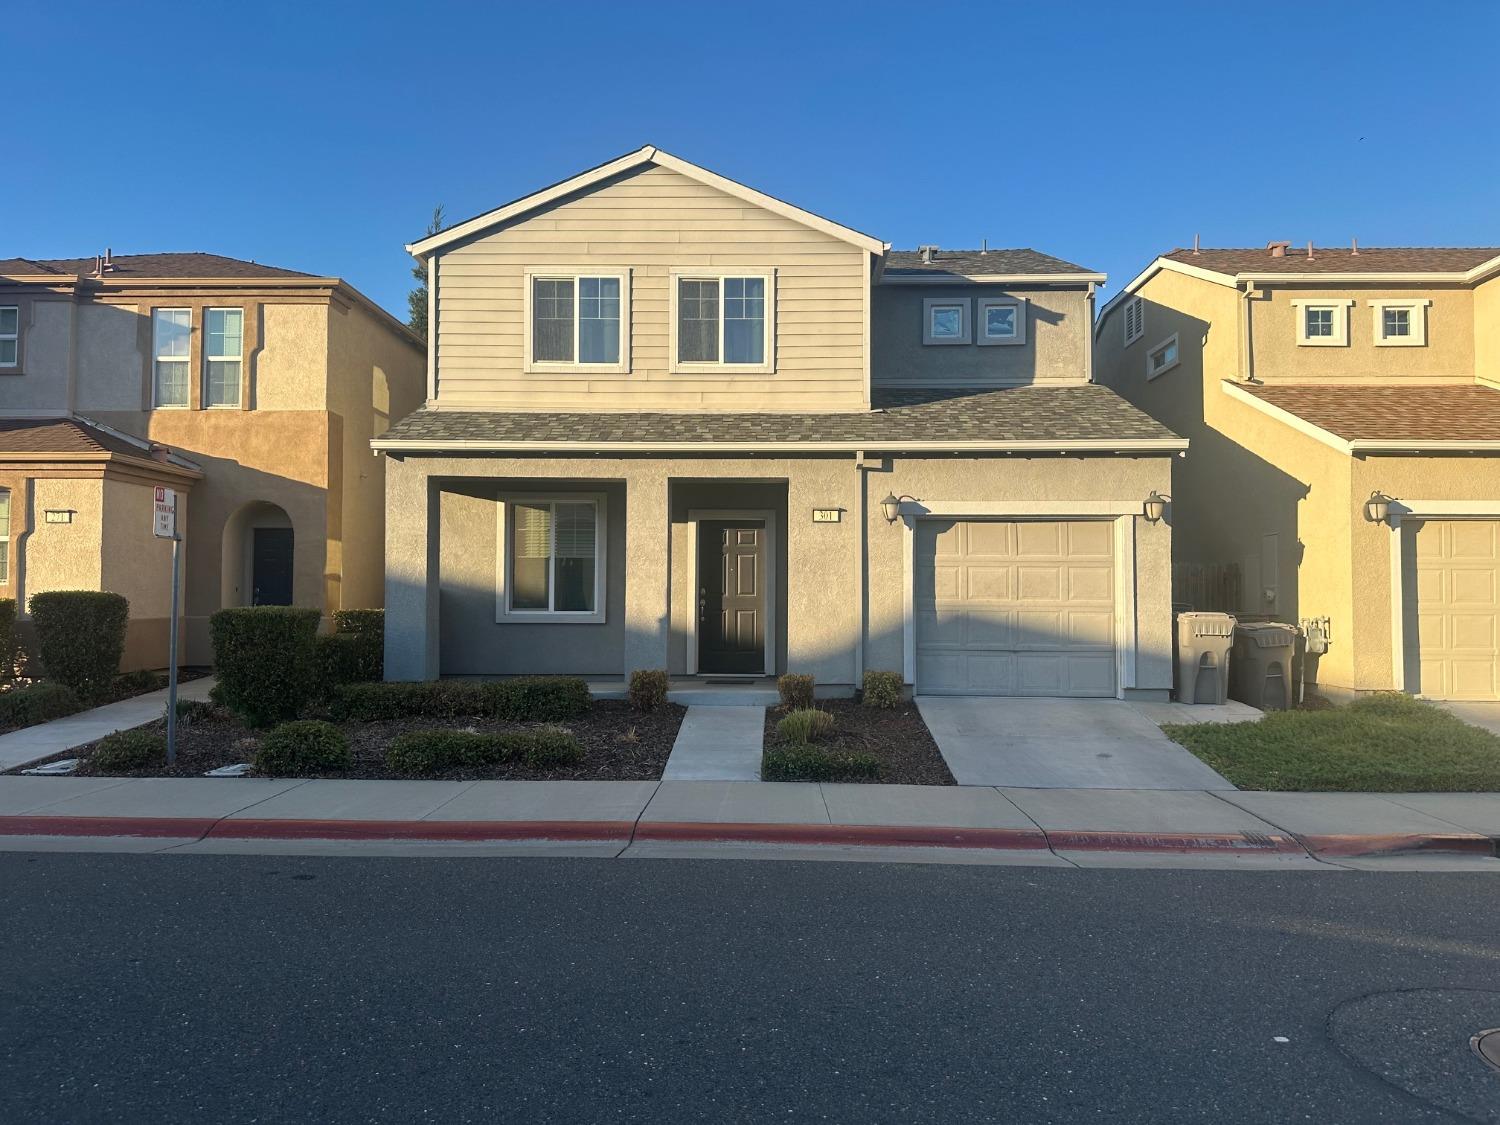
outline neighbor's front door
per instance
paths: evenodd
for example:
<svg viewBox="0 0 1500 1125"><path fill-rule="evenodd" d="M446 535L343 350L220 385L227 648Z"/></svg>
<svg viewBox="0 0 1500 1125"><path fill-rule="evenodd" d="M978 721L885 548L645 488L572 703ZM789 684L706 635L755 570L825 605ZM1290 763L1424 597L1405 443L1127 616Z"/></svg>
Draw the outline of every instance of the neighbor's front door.
<svg viewBox="0 0 1500 1125"><path fill-rule="evenodd" d="M293 543L293 528L253 528L252 583L252 605L292 605Z"/></svg>
<svg viewBox="0 0 1500 1125"><path fill-rule="evenodd" d="M699 524L699 577L698 670L702 673L758 674L765 672L765 530L762 524L745 521L704 521Z"/></svg>

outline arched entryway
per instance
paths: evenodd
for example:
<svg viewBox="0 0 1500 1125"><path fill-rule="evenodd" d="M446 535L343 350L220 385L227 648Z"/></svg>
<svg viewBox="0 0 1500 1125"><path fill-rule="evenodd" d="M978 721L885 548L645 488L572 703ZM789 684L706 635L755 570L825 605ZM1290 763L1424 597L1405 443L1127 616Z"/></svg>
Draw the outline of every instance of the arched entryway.
<svg viewBox="0 0 1500 1125"><path fill-rule="evenodd" d="M222 547L222 602L225 607L257 605L292 605L295 598L293 581L295 536L291 519L283 508L270 502L254 501L242 506L226 522Z"/></svg>

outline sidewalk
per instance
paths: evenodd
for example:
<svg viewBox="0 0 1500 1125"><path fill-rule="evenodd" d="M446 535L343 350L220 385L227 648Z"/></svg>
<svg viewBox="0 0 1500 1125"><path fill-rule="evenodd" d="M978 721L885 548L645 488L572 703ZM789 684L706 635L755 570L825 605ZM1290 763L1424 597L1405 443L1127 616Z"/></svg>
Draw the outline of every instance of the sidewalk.
<svg viewBox="0 0 1500 1125"><path fill-rule="evenodd" d="M475 782L170 778L47 778L0 777L0 846L33 847L36 839L114 838L118 850L265 851L271 842L525 843L578 853L617 856L705 855L724 845L853 852L878 849L918 861L966 854L985 862L1086 866L1210 865L1244 867L1358 867L1379 859L1437 853L1478 866L1493 865L1500 832L1500 794L1302 794L1188 791L1048 790L882 785L714 782L479 781Z"/></svg>
<svg viewBox="0 0 1500 1125"><path fill-rule="evenodd" d="M31 763L87 744L114 732L131 728L156 720L164 715L168 693L166 688L1 735L0 736L0 772ZM179 684L179 700L206 700L216 680L210 676Z"/></svg>

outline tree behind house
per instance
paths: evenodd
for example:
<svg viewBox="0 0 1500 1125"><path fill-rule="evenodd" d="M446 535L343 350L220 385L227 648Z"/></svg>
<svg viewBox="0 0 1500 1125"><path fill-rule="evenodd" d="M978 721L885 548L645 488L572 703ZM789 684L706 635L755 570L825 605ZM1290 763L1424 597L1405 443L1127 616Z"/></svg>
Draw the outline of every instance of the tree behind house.
<svg viewBox="0 0 1500 1125"><path fill-rule="evenodd" d="M428 269L426 261L419 259L411 271L413 276L418 282L418 286L409 293L409 315L408 326L423 339L427 337L428 317ZM426 235L430 236L441 230L444 225L444 208L439 204L434 210L432 218L426 231Z"/></svg>

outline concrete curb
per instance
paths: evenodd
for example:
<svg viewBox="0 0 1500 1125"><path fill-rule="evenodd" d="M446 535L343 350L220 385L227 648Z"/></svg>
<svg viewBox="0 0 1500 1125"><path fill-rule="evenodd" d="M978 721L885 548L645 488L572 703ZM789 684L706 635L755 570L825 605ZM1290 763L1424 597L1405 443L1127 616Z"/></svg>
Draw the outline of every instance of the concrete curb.
<svg viewBox="0 0 1500 1125"><path fill-rule="evenodd" d="M1429 853L1461 854L1494 857L1500 854L1500 841L1484 835L1456 832L1445 834L1331 835L1303 834L1299 838L1310 853L1316 857L1343 858Z"/></svg>

